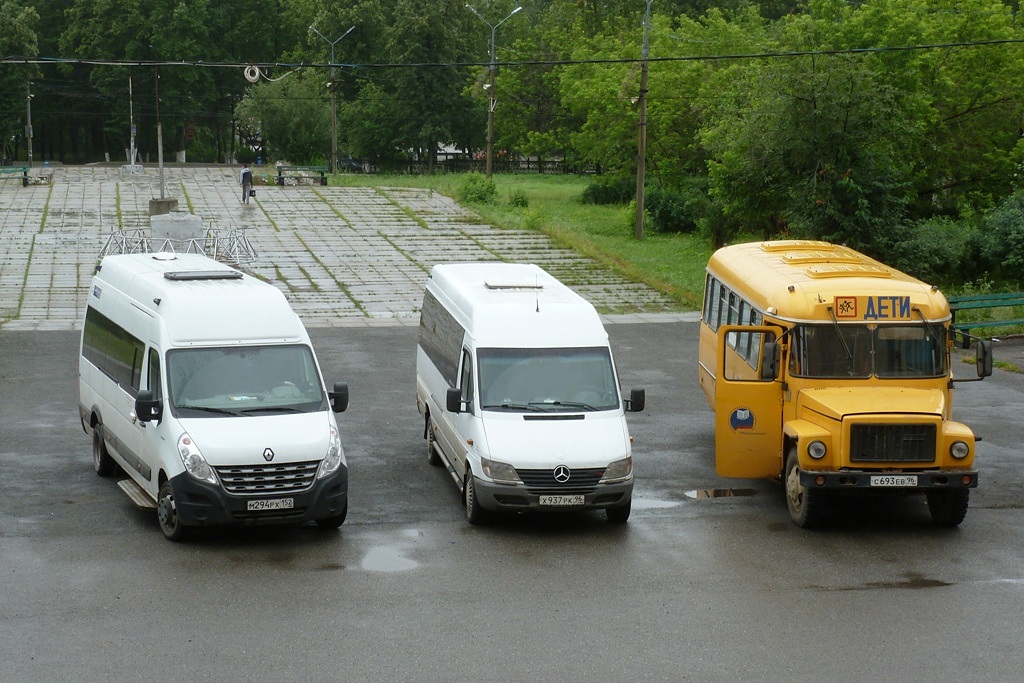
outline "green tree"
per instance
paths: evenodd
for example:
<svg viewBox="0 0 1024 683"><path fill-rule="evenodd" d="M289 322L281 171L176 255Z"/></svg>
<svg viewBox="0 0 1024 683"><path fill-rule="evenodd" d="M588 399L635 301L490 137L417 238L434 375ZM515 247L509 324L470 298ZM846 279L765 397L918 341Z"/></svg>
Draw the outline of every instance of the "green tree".
<svg viewBox="0 0 1024 683"><path fill-rule="evenodd" d="M38 74L36 68L28 65L0 64L0 134L4 143L0 147L1 156L13 159L15 142L22 133L25 123L23 105L28 94L28 82ZM21 56L28 58L37 57L38 49L36 29L40 18L33 7L24 7L14 0L1 0L0 5L0 55Z"/></svg>

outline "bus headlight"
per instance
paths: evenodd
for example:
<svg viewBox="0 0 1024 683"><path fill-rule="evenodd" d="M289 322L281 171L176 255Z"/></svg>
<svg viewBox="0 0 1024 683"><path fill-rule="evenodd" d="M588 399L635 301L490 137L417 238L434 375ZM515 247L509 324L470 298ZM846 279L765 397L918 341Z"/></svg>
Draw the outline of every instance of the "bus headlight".
<svg viewBox="0 0 1024 683"><path fill-rule="evenodd" d="M827 446L821 441L816 440L811 442L808 446L807 452L810 457L817 460L823 459L827 452Z"/></svg>
<svg viewBox="0 0 1024 683"><path fill-rule="evenodd" d="M632 474L632 457L627 458L615 461L609 464L605 471L604 475L601 480L601 483L608 483L620 481L627 479Z"/></svg>
<svg viewBox="0 0 1024 683"><path fill-rule="evenodd" d="M963 441L955 441L950 448L950 453L954 459L964 459L969 455L970 449L968 444Z"/></svg>
<svg viewBox="0 0 1024 683"><path fill-rule="evenodd" d="M182 461L185 471L196 480L212 484L217 484L217 478L213 469L207 462L196 444L186 432L179 437L177 444L178 454Z"/></svg>
<svg viewBox="0 0 1024 683"><path fill-rule="evenodd" d="M481 458L481 467L485 475L496 483L507 484L512 485L522 483L515 469L512 465L506 463L490 460L486 458Z"/></svg>
<svg viewBox="0 0 1024 683"><path fill-rule="evenodd" d="M330 434L328 450L320 466L317 477L322 478L330 475L337 471L341 465L345 462L344 452L342 446L338 430L333 424L330 428Z"/></svg>

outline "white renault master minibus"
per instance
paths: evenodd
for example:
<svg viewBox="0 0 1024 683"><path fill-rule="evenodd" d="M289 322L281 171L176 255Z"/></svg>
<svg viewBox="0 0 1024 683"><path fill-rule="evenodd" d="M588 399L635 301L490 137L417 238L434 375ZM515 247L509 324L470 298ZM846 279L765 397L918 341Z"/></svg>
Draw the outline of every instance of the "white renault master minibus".
<svg viewBox="0 0 1024 683"><path fill-rule="evenodd" d="M101 477L123 470L129 476L119 484L138 506L156 509L161 530L169 540L182 540L193 526L314 522L325 528L338 528L347 514L348 472L335 415L348 407L348 388L340 382L327 392L308 334L280 290L210 258L193 254L147 253L106 256L91 283L81 340L79 366L80 416L83 429L92 436L93 467Z"/></svg>
<svg viewBox="0 0 1024 683"><path fill-rule="evenodd" d="M497 263L438 264L431 270L422 305L417 356L417 406L423 418L429 463L444 466L460 489L470 524L485 522L496 511L604 509L610 522L625 522L630 515L633 484L632 451L624 411L642 411L646 398L643 389L633 389L629 399L622 399L606 331L593 305L536 265Z"/></svg>

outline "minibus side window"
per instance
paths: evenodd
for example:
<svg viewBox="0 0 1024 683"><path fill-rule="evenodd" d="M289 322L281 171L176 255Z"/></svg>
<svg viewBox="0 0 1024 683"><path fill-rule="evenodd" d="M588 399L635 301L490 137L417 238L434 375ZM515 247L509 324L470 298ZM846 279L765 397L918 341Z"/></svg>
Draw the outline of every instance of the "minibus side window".
<svg viewBox="0 0 1024 683"><path fill-rule="evenodd" d="M162 389L160 369L160 355L158 350L154 348L150 348L148 362L148 388L152 393L153 397L158 400L162 398Z"/></svg>
<svg viewBox="0 0 1024 683"><path fill-rule="evenodd" d="M473 408L474 392L473 387L472 356L468 350L463 349L462 358L462 366L460 376L459 387L461 391L461 398L466 407L466 412L473 413Z"/></svg>

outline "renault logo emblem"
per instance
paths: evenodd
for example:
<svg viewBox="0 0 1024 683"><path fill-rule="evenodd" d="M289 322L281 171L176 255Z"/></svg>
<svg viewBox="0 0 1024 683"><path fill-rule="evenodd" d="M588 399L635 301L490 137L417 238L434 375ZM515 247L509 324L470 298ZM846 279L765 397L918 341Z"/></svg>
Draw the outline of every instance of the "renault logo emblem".
<svg viewBox="0 0 1024 683"><path fill-rule="evenodd" d="M272 449L268 447L263 451L263 455L264 459L268 462L272 461L275 455Z"/></svg>
<svg viewBox="0 0 1024 683"><path fill-rule="evenodd" d="M559 465L554 469L553 473L555 481L562 484L567 483L571 476L571 471L566 465Z"/></svg>

